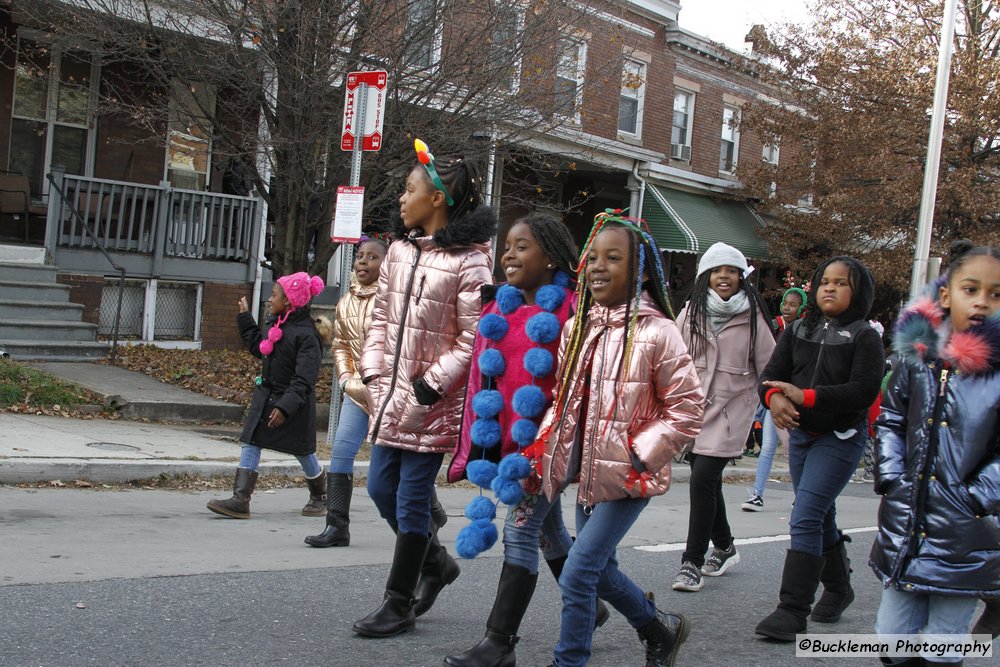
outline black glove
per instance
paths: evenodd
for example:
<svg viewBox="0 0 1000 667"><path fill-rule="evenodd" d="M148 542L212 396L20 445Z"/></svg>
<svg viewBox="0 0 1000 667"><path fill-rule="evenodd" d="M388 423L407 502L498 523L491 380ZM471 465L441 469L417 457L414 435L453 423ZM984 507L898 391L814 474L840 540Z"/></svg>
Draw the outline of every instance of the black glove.
<svg viewBox="0 0 1000 667"><path fill-rule="evenodd" d="M434 390L421 378L413 382L413 388L416 400L420 405L427 406L432 405L441 399L441 395Z"/></svg>

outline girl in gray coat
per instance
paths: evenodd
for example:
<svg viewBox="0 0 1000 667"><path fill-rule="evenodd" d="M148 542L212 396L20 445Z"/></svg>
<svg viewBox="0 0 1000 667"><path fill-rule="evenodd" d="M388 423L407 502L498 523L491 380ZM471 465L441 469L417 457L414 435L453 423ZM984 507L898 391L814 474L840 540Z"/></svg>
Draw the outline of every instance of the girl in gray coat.
<svg viewBox="0 0 1000 667"><path fill-rule="evenodd" d="M720 576L740 560L728 522L722 488L722 474L727 463L742 453L758 401L756 392L758 377L765 367L775 346L763 300L746 278L749 269L746 259L736 248L720 242L711 246L701 259L691 297L678 319L678 324L695 364L707 400L703 429L695 441L689 457L691 464L689 529L681 568L672 585L674 590L694 592L703 588L702 576ZM705 556L710 539L715 547L706 561Z"/></svg>

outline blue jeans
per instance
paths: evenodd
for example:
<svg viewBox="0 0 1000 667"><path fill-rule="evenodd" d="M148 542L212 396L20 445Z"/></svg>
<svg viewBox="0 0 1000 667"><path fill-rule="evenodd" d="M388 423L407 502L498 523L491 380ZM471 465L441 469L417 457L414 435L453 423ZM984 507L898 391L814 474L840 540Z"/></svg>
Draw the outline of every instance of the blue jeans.
<svg viewBox="0 0 1000 667"><path fill-rule="evenodd" d="M246 443L242 443L240 459L238 466L240 468L257 471L259 467L262 450L260 447ZM322 468L315 453L302 456L296 456L307 478L314 478L322 473Z"/></svg>
<svg viewBox="0 0 1000 667"><path fill-rule="evenodd" d="M779 443L776 426L769 410L765 410L761 420L763 430L761 447L753 490L755 495L763 497L766 483L771 471L776 450Z"/></svg>
<svg viewBox="0 0 1000 667"><path fill-rule="evenodd" d="M796 428L790 432L788 459L795 497L790 520L791 549L819 556L836 545L840 538L836 524L836 498L855 473L864 449L867 432L867 422L861 421L854 426L855 433L846 439L840 439L833 431L815 435Z"/></svg>
<svg viewBox="0 0 1000 667"><path fill-rule="evenodd" d="M362 408L345 395L343 399L331 452L331 461L328 469L330 473L350 474L353 472L354 460L362 442L367 435L368 423L368 416Z"/></svg>
<svg viewBox="0 0 1000 667"><path fill-rule="evenodd" d="M523 567L533 574L537 574L539 562L538 554L540 548L546 561L566 556L573 544L572 539L563 521L560 497L550 504L544 494L534 495L526 495L519 504L509 507L503 530L504 558L505 562Z"/></svg>
<svg viewBox="0 0 1000 667"><path fill-rule="evenodd" d="M368 492L380 514L395 532L429 535L430 521L430 500L434 490L435 479L443 460L443 453L420 453L376 444L372 448L367 485Z"/></svg>
<svg viewBox="0 0 1000 667"><path fill-rule="evenodd" d="M956 597L919 593L912 593L896 590L893 585L883 590L881 601L878 611L875 630L879 635L898 634L916 634L963 635L969 632L978 602L977 597ZM940 662L959 662L959 657L939 657L926 654L926 658Z"/></svg>
<svg viewBox="0 0 1000 667"><path fill-rule="evenodd" d="M581 505L576 506L577 539L570 550L559 581L563 602L559 640L554 650L555 664L561 667L573 667L586 664L590 657L597 600L598 596L619 611L635 629L652 622L656 614L655 606L640 588L618 569L616 547L648 503L648 498L634 499L628 498L596 504L588 516Z"/></svg>

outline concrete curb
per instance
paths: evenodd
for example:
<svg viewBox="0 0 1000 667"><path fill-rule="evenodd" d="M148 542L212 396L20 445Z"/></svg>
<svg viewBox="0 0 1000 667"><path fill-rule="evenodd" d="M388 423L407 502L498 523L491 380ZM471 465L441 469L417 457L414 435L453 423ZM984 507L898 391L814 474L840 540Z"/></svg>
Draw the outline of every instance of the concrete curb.
<svg viewBox="0 0 1000 667"><path fill-rule="evenodd" d="M181 476L206 477L233 475L236 461L202 461L151 459L19 458L15 459L0 459L0 484L36 483L57 480L84 480L100 483L126 483L132 481ZM302 470L297 461L284 462L262 462L259 469L260 474L297 477L302 475ZM734 484L753 476L756 469L729 466L723 474L723 481ZM675 463L672 473L672 482L687 483L690 477L690 467ZM353 474L360 480L368 477L369 461L355 461ZM447 466L442 466L437 477L437 484L447 484ZM769 477L788 477L788 469L774 467Z"/></svg>

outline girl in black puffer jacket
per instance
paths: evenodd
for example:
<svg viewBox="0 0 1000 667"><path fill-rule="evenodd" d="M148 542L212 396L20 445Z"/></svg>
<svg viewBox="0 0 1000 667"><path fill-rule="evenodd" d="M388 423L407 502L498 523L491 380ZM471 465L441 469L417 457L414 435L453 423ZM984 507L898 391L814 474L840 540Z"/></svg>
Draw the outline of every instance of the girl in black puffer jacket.
<svg viewBox="0 0 1000 667"><path fill-rule="evenodd" d="M896 326L895 347L901 360L890 381L877 424L877 464L874 489L884 497L879 510L879 530L872 549L870 565L885 586L875 628L879 634L966 634L980 596L993 603L1000 601L1000 527L997 514L1000 509L1000 251L956 241L949 273L903 311Z"/></svg>

